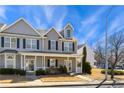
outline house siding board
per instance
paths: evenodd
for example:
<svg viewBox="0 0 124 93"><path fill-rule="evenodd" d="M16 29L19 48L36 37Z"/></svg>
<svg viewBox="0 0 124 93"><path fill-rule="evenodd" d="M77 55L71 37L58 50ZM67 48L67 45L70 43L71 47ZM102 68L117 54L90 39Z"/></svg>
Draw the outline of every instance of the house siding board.
<svg viewBox="0 0 124 93"><path fill-rule="evenodd" d="M4 55L0 55L0 68L4 68L5 66L5 56Z"/></svg>
<svg viewBox="0 0 124 93"><path fill-rule="evenodd" d="M16 55L16 68L21 69L21 55Z"/></svg>
<svg viewBox="0 0 124 93"><path fill-rule="evenodd" d="M39 55L36 60L36 67L43 67L43 66L42 63L43 65L42 59L41 55L40 57Z"/></svg>
<svg viewBox="0 0 124 93"><path fill-rule="evenodd" d="M26 23L22 20L21 20L14 25L3 31L7 33L19 34L23 34L35 36L40 36L35 32L34 31L31 27L30 27L26 24L28 23Z"/></svg>

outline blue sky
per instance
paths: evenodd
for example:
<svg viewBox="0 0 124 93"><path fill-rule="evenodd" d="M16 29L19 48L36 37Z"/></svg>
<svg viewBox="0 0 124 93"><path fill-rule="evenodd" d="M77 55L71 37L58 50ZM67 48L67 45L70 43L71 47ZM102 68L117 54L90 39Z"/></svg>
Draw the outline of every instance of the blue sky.
<svg viewBox="0 0 124 93"><path fill-rule="evenodd" d="M44 29L48 30L52 27L54 26L55 27L57 31L59 31L69 22L73 25L74 29L74 36L78 39L78 43L81 44L85 42L92 47L96 42L98 40L102 40L104 39L105 29L106 23L105 18L107 14L111 7L112 6L0 6L0 23L3 23L10 24L16 20L21 17L23 17L32 25L36 28L40 29ZM114 6L108 20L110 22L108 23L109 29L108 27L109 34L111 34L113 33L124 29L124 6Z"/></svg>

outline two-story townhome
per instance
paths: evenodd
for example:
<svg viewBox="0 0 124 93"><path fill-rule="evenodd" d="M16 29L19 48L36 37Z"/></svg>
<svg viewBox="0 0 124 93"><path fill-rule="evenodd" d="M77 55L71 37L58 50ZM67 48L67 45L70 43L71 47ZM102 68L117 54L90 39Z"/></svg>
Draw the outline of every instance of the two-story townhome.
<svg viewBox="0 0 124 93"><path fill-rule="evenodd" d="M38 30L36 29L28 23L25 19L21 18L9 25L8 26L3 24L0 25L0 68L14 68L23 69L27 71L34 71L38 69L45 69L51 67L58 67L61 65L63 66L64 64L67 68L68 72L72 72L76 73L77 71L77 58L81 57L81 55L77 54L77 41L73 36L74 29L73 28L71 24L67 24L62 30L63 31L58 32L54 27L50 28L48 31L42 30Z"/></svg>

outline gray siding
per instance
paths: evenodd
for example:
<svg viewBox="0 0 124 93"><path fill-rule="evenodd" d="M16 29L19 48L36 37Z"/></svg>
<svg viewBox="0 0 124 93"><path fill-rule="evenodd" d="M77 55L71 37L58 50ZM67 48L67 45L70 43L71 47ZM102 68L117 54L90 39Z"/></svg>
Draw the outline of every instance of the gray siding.
<svg viewBox="0 0 124 93"><path fill-rule="evenodd" d="M21 69L21 55L16 55L16 68Z"/></svg>
<svg viewBox="0 0 124 93"><path fill-rule="evenodd" d="M5 62L4 64L5 60L5 56L4 55L0 55L0 68L4 68L5 66L4 67Z"/></svg>

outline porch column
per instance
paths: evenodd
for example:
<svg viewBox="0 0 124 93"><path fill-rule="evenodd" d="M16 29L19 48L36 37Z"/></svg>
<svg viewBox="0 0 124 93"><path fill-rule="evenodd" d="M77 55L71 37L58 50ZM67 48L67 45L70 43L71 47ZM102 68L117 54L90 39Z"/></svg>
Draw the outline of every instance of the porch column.
<svg viewBox="0 0 124 93"><path fill-rule="evenodd" d="M7 67L6 64L6 54L4 53L5 62L4 63L4 67L6 68Z"/></svg>
<svg viewBox="0 0 124 93"><path fill-rule="evenodd" d="M36 57L35 55L34 67L34 71L37 70L36 61Z"/></svg>
<svg viewBox="0 0 124 93"><path fill-rule="evenodd" d="M22 54L21 57L21 70L23 68L22 63Z"/></svg>
<svg viewBox="0 0 124 93"><path fill-rule="evenodd" d="M75 58L76 60L76 74L77 72L77 57Z"/></svg>
<svg viewBox="0 0 124 93"><path fill-rule="evenodd" d="M25 64L26 66L25 59L25 54L24 56L24 70L26 70L25 66L26 68Z"/></svg>
<svg viewBox="0 0 124 93"><path fill-rule="evenodd" d="M45 56L43 56L43 61L44 65L43 68L45 71L46 66L45 65Z"/></svg>

